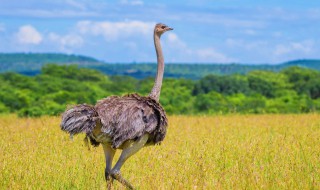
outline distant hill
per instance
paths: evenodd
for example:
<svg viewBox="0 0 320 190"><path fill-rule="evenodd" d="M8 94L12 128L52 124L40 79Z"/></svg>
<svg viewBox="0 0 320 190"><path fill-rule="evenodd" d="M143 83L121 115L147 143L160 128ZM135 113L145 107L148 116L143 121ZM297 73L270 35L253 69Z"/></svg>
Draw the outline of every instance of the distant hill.
<svg viewBox="0 0 320 190"><path fill-rule="evenodd" d="M9 71L12 72L17 72L27 74L39 73L42 66L49 63L60 64L76 64L84 66L89 65L97 64L101 64L101 62L93 58L85 56L77 55L73 55L54 53L0 53L0 72L5 72Z"/></svg>
<svg viewBox="0 0 320 190"><path fill-rule="evenodd" d="M16 72L28 75L34 75L39 73L43 65L49 63L60 64L76 64L82 67L95 69L109 75L124 75L131 76L138 79L155 76L156 72L156 68L155 63L113 63L105 63L90 57L74 55L47 53L0 53L0 72ZM236 73L243 74L247 73L253 70L261 70L278 71L284 68L292 66L296 66L319 70L320 70L320 60L297 60L275 65L265 64L261 65L245 64L170 64L166 64L165 69L165 77L197 79L209 74L214 74L223 75Z"/></svg>
<svg viewBox="0 0 320 190"><path fill-rule="evenodd" d="M286 67L291 66L297 66L302 67L309 68L317 70L320 70L320 60L297 60L293 61L287 62L283 64L282 65Z"/></svg>
<svg viewBox="0 0 320 190"><path fill-rule="evenodd" d="M263 70L274 71L276 72L288 67L295 66L303 67L318 70L320 70L320 60L299 60L276 65L266 64L261 65L245 64L176 64L166 64L165 69L165 77L180 78L198 79L209 74L225 75L237 73L240 74L245 74L253 70ZM144 78L150 76L155 76L156 72L156 68L155 64L140 63L142 64L109 64L93 65L88 67L93 68L109 75L126 75L131 76L137 78Z"/></svg>

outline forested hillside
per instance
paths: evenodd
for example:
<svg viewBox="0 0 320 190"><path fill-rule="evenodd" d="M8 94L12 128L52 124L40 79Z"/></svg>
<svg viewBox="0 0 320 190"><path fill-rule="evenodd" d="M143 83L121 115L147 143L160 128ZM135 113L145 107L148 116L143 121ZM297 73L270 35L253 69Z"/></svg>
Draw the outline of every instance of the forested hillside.
<svg viewBox="0 0 320 190"><path fill-rule="evenodd" d="M156 65L151 63L108 63L104 63L93 58L75 55L57 54L42 54L32 53L28 54L18 53L8 54L0 53L0 73L6 72L10 71L32 76L33 75L39 74L42 66L49 63L53 63L61 65L65 65L76 64L84 68L91 68L100 71L105 74L110 75L121 75L130 76L138 79L142 79L148 77L153 77L156 73ZM182 63L178 64L177 63L173 64L167 63L165 67L165 77L195 79L199 79L209 74L223 75L238 74L246 74L254 70L264 70L277 72L285 68L292 66L296 66L318 70L320 71L320 60L299 60L275 65L265 64L261 65L239 64L186 64Z"/></svg>
<svg viewBox="0 0 320 190"><path fill-rule="evenodd" d="M43 65L53 63L61 65L76 64L84 66L87 65L100 64L100 62L93 58L84 56L76 55L71 55L56 53L0 53L0 72L17 72L29 75L33 75L39 73Z"/></svg>
<svg viewBox="0 0 320 190"><path fill-rule="evenodd" d="M295 113L320 112L320 71L297 67L284 68L281 72L261 71L252 71L245 75L234 74L230 75L208 75L198 80L179 79L165 78L162 89L160 101L169 114L209 114L232 113ZM121 95L132 92L137 92L143 95L147 95L150 91L152 87L154 78L147 78L140 80L126 76L107 76L98 71L83 68L79 68L75 65L66 66L50 65L46 65L42 70L40 74L35 76L27 76L15 73L4 73L0 74L0 113L17 113L22 116L58 115L66 109L67 105L73 104L84 103L94 104L97 100L110 95Z"/></svg>

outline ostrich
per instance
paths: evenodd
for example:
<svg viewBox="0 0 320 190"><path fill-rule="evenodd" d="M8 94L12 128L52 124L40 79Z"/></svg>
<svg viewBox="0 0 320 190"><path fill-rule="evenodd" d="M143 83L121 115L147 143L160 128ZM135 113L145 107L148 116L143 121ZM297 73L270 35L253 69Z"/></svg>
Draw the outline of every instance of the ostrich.
<svg viewBox="0 0 320 190"><path fill-rule="evenodd" d="M95 106L84 104L77 105L68 109L62 114L61 129L69 133L70 137L81 132L86 134L85 140L89 140L93 146L97 146L101 143L103 147L106 161L105 178L109 188L114 178L128 188L133 190L133 186L121 176L120 169L128 158L145 146L159 144L164 138L166 134L167 124L167 118L164 110L159 103L159 100L163 77L164 69L164 60L160 42L160 38L162 34L173 29L164 24L159 23L155 25L154 32L154 42L157 58L157 72L154 85L149 95L144 97L134 93L123 96L111 96L98 101ZM112 161L117 149L122 149L122 153L112 169Z"/></svg>

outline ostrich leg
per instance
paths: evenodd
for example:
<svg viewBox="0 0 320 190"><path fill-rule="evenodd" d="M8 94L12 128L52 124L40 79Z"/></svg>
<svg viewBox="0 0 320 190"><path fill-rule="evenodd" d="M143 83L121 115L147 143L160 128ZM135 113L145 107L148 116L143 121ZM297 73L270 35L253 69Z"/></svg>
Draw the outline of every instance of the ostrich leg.
<svg viewBox="0 0 320 190"><path fill-rule="evenodd" d="M116 151L112 147L111 149L111 145L107 144L103 144L104 154L105 152L106 164L105 173L105 177L107 184L107 188L110 189L111 189L111 185L113 180L110 175L111 171L112 163L113 158Z"/></svg>
<svg viewBox="0 0 320 190"><path fill-rule="evenodd" d="M150 135L146 134L145 135L141 137L138 141L133 142L127 145L123 150L121 154L119 159L116 164L111 171L111 175L113 178L117 180L128 188L130 189L134 189L132 185L120 175L120 170L122 166L128 158L140 150L146 143Z"/></svg>

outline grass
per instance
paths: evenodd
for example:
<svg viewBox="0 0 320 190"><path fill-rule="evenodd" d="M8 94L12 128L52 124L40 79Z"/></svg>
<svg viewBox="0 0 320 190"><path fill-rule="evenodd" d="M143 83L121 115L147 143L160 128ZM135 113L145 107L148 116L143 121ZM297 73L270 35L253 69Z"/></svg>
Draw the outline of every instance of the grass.
<svg viewBox="0 0 320 190"><path fill-rule="evenodd" d="M170 116L168 134L161 146L146 147L127 161L122 169L122 173L137 189L320 189L320 114L308 114L306 115L247 115L211 116ZM68 135L60 130L59 126L60 118L56 117L26 118L18 118L14 115L0 116L0 189L105 189L104 172L104 159L102 147L94 148L88 151L83 142L83 135L75 136L74 141L70 141ZM125 189L122 185L116 182L113 189Z"/></svg>

